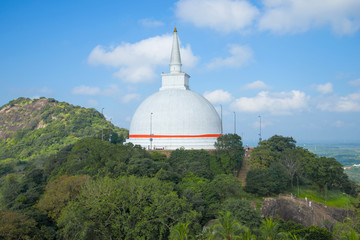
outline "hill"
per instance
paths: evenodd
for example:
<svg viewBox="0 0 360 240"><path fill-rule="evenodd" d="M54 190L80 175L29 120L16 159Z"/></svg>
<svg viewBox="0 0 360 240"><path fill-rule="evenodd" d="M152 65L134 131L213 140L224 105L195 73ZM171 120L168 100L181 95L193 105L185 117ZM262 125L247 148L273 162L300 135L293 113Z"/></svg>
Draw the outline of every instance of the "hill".
<svg viewBox="0 0 360 240"><path fill-rule="evenodd" d="M88 109L78 106L74 106L65 102L60 102L50 98L31 99L27 98L18 98L1 107L0 108L0 175L13 170L20 170L25 163L31 161L37 164L41 164L46 157L57 152L64 147L74 143L78 140L84 138L101 138L102 132L104 138L111 138L112 141L121 141L129 135L127 130L116 127L105 119L103 115L93 108Z"/></svg>

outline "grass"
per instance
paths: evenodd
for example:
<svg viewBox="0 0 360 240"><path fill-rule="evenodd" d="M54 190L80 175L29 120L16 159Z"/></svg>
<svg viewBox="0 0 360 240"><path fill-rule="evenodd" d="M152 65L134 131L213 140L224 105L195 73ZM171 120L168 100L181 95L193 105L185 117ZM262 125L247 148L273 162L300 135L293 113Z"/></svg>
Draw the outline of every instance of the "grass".
<svg viewBox="0 0 360 240"><path fill-rule="evenodd" d="M355 199L352 197L348 195L337 190L328 190L327 193L326 205L328 206L342 208L346 209L347 208L347 204L349 204L350 209L354 202L355 204ZM295 186L290 192L291 194L291 191L294 195L296 194L298 198L303 198L307 197L310 201L313 201L325 204L325 192L320 192L320 190L314 187L300 187L300 194L298 194L298 190Z"/></svg>

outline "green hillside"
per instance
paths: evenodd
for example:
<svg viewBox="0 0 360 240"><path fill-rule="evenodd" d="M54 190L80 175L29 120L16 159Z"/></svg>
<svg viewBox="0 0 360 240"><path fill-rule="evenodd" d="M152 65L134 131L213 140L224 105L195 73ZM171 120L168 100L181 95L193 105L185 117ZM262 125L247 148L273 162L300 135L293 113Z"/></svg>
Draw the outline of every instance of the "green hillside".
<svg viewBox="0 0 360 240"><path fill-rule="evenodd" d="M279 219L262 219L261 202L268 197L276 197L280 194L288 195L289 201L305 202L303 194L314 202L322 202L326 192L328 208L338 206L354 212L359 211L358 186L348 179L341 164L333 158L319 157L305 149L296 146L294 138L275 135L252 149L248 164L252 167L247 174L245 188L238 179L237 173L243 161L244 151L241 137L235 134L226 134L218 139L215 151L177 149L165 156L164 152L148 151L141 147L123 143L128 130L118 128L105 120L104 116L94 109L88 109L49 99L33 99L20 98L0 107L0 239L200 239L349 239L347 234L353 234L357 238L360 231L360 216L348 217L345 209L337 209L339 220L335 223L301 225L312 213L308 207L303 211L296 210L292 215L305 216L296 223ZM297 194L294 201L290 194ZM322 214L318 219L325 219Z"/></svg>
<svg viewBox="0 0 360 240"><path fill-rule="evenodd" d="M59 102L53 99L42 98L38 99L18 98L1 107L0 108L0 175L4 174L9 171L18 170L23 168L24 163L31 161L41 165L45 158L57 152L65 146L74 143L78 140L84 138L101 138L102 132L104 138L111 138L112 141L121 141L129 135L127 130L116 127L105 119L103 115L96 110L91 108L89 109L78 106L74 106L64 102Z"/></svg>

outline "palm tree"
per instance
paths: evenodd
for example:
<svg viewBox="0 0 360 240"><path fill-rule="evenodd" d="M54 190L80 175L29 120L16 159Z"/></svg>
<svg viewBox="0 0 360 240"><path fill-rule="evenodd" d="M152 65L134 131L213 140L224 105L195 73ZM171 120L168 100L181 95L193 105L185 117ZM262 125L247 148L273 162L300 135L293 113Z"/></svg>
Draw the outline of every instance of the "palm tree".
<svg viewBox="0 0 360 240"><path fill-rule="evenodd" d="M353 240L359 240L360 238L356 232L355 230L354 232L353 228L350 232L344 235L344 236L345 237L340 239Z"/></svg>
<svg viewBox="0 0 360 240"><path fill-rule="evenodd" d="M189 233L189 227L188 229L189 223L179 223L177 224L171 228L169 239L174 240L188 240L193 239L193 235L192 237Z"/></svg>
<svg viewBox="0 0 360 240"><path fill-rule="evenodd" d="M234 219L230 212L226 211L227 212L220 212L220 217L219 217L217 222L213 224L210 228L211 233L212 237L215 237L212 239L221 239L225 240L236 239L242 239L241 234L245 233L245 232L249 231L249 229L238 222Z"/></svg>
<svg viewBox="0 0 360 240"><path fill-rule="evenodd" d="M286 237L285 235L287 234L280 232L279 231L279 223L275 222L271 219L266 218L263 222L262 226L260 228L261 231L264 238L264 239L269 240L282 239Z"/></svg>

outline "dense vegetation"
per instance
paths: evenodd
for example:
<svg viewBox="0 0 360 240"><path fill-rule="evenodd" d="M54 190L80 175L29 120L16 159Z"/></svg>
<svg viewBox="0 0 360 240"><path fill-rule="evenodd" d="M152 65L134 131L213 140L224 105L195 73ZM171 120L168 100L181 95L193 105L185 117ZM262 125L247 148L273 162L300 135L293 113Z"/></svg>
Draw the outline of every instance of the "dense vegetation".
<svg viewBox="0 0 360 240"><path fill-rule="evenodd" d="M32 166L21 172L8 174L1 179L2 192L1 213L4 220L0 221L0 236L6 239L167 239L189 239L193 237L200 239L232 239L238 236L244 239L293 239L303 237L307 239L332 239L334 234L323 228L317 227L306 228L294 223L288 223L278 220L262 219L260 212L251 206L252 195L244 191L239 181L233 174L240 163L231 157L234 151L240 151L241 139L234 135L225 135L218 143L228 139L236 143L231 147L218 146L216 153L212 154L206 151L187 150L179 149L172 152L169 158L158 152L148 152L138 146L117 144L97 139L83 139L46 158L44 166ZM247 192L264 195L285 191L291 187L290 175L281 163L275 160L267 167L255 168L248 173L250 184L245 187ZM266 177L273 177L268 185L257 188L251 188L251 173L256 171L255 177L262 176L258 170L265 171ZM344 230L344 226L355 232L360 230L359 224L355 221L349 220L349 224L338 228L336 234L345 236L348 232ZM333 188L342 186L328 184ZM255 181L257 185L266 181ZM254 149L252 153L256 155L258 150ZM290 140L280 136L280 140ZM304 179L300 184L307 184ZM254 156L254 164L258 162ZM202 228L206 223L208 228Z"/></svg>
<svg viewBox="0 0 360 240"><path fill-rule="evenodd" d="M126 129L120 129L109 122L105 120L104 116L95 109L88 109L51 99L42 98L38 99L18 98L1 107L0 108L0 176L10 171L17 171L25 168L28 162L43 164L46 157L57 152L67 145L75 143L78 140L84 138L100 138L103 133L103 139L110 139L114 142L122 142L127 137L128 133Z"/></svg>
<svg viewBox="0 0 360 240"><path fill-rule="evenodd" d="M264 196L272 196L278 193L288 193L298 184L302 187L312 187L319 191L336 190L345 192L356 197L357 193L356 185L347 178L338 162L331 158L319 157L295 145L293 138L275 136L260 143L258 147L250 151L251 155L250 162L253 167L248 174L245 189L236 177L244 155L241 138L235 134L227 134L219 138L214 152L179 149L171 152L169 158L160 152L151 152L131 144L123 145L121 137L125 133L108 123L102 123L103 116L94 110L80 108L46 99L40 99L46 103L54 103L51 107L39 115L51 110L48 125L30 130L26 127L16 130L2 141L0 164L4 164L0 181L0 239L302 239L356 239L360 231L360 217L357 213L343 223L332 226L332 232L325 228L314 226L307 228L292 222L285 222L280 219L262 219L259 209L253 206ZM37 100L21 99L4 107L25 105ZM70 106L69 112L63 115L55 110L59 106ZM41 140L42 144L37 144L44 135L49 134L56 140ZM101 138L101 124L106 126L105 136ZM30 155L23 155L24 151L29 151ZM24 132L21 138L17 132Z"/></svg>
<svg viewBox="0 0 360 240"><path fill-rule="evenodd" d="M345 173L342 165L333 158L319 157L305 149L295 146L296 141L292 138L279 136L275 135L267 140L260 142L258 147L254 148L251 154L251 158L250 163L253 167L247 174L246 182L247 184L245 189L249 192L266 195L283 192L292 188L296 185L309 186L316 186L320 192L331 189L335 189L355 197L357 196L357 187L355 183L349 179Z"/></svg>

